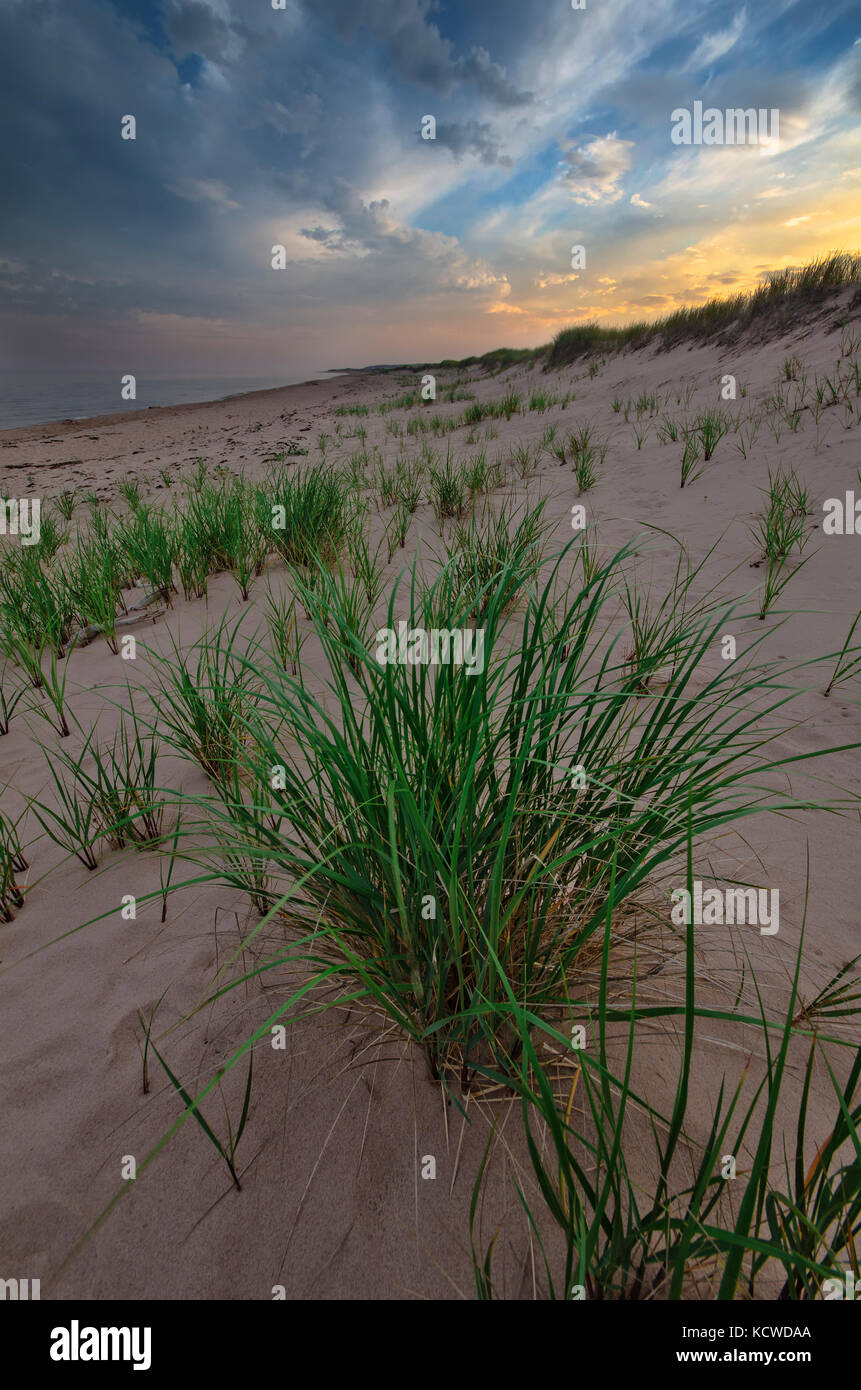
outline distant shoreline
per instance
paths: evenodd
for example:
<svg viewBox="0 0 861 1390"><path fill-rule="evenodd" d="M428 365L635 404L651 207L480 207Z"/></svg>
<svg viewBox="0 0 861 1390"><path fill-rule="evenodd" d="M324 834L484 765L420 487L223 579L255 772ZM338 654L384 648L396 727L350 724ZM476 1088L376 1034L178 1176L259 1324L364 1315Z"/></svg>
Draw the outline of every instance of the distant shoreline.
<svg viewBox="0 0 861 1390"><path fill-rule="evenodd" d="M328 369L332 374L285 385L238 392L202 400L166 405L155 405L134 409L77 417L65 417L25 425L11 426L0 429L0 440L12 442L38 437L47 432L53 435L60 435L88 427L104 427L114 424L119 425L214 408L233 402L244 402L259 398L271 398L279 393L304 391L310 388L324 388L335 385L344 374L362 375L362 369Z"/></svg>

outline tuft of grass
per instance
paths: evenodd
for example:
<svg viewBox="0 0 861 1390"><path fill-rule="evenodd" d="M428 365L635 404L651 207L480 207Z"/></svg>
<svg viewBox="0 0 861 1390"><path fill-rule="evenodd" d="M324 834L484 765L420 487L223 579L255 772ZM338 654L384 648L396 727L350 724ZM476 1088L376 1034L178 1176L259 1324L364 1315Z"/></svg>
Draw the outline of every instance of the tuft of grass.
<svg viewBox="0 0 861 1390"><path fill-rule="evenodd" d="M485 451L481 451L463 467L464 482L472 498L487 490L489 474Z"/></svg>
<svg viewBox="0 0 861 1390"><path fill-rule="evenodd" d="M786 358L782 364L783 378L787 381L793 381L797 380L802 370L802 364L797 355L793 355Z"/></svg>
<svg viewBox="0 0 861 1390"><path fill-rule="evenodd" d="M350 555L353 571L363 588L368 609L375 609L383 591L385 565L381 558L384 542L380 541L373 550L358 519L350 543Z"/></svg>
<svg viewBox="0 0 861 1390"><path fill-rule="evenodd" d="M49 648L47 668L43 668L43 681L40 691L43 699L32 701L29 707L31 711L46 719L62 738L70 736L71 732L69 721L70 712L66 702L66 689L68 677L68 663L67 659L61 667L55 648Z"/></svg>
<svg viewBox="0 0 861 1390"><path fill-rule="evenodd" d="M134 517L119 528L118 542L134 576L144 577L153 592L170 605L176 589L173 578L173 570L179 547L179 538L175 523L161 512L139 505Z"/></svg>
<svg viewBox="0 0 861 1390"><path fill-rule="evenodd" d="M21 874L27 870L28 862L22 850L18 829L19 821L12 821L0 811L0 923L12 922L16 912L24 905L24 889L18 880Z"/></svg>
<svg viewBox="0 0 861 1390"><path fill-rule="evenodd" d="M236 1167L236 1152L247 1122L251 1096L253 1073L253 1053L249 1054L248 1070L241 1112L234 1132L227 1106L222 1093L222 1100L227 1128L227 1138L226 1143L219 1139L200 1111L197 1105L173 1073L151 1038L151 1026L148 1030L141 1017L141 1024L144 1029L147 1047L152 1050L174 1088L208 1139L225 1162L236 1190L242 1190Z"/></svg>
<svg viewBox="0 0 861 1390"><path fill-rule="evenodd" d="M69 535L68 530L59 526L50 511L43 509L40 524L40 535L38 543L32 549L32 554L42 566L47 566L67 543Z"/></svg>
<svg viewBox="0 0 861 1390"><path fill-rule="evenodd" d="M538 470L540 461L540 448L533 449L527 445L521 444L514 449L511 455L511 460L519 477L524 480L533 477Z"/></svg>
<svg viewBox="0 0 861 1390"><path fill-rule="evenodd" d="M306 456L309 452L307 447L295 441L290 441L282 449L274 451L266 457L267 463L279 465L283 464L286 459L290 458Z"/></svg>
<svg viewBox="0 0 861 1390"><path fill-rule="evenodd" d="M198 764L214 783L222 785L229 780L238 742L242 740L245 720L254 704L256 690L244 677L243 659L237 645L242 618L230 630L226 613L213 633L205 632L190 651L182 651L171 636L172 651L168 656L152 653L155 681L151 696L156 709L159 730L177 751Z"/></svg>
<svg viewBox="0 0 861 1390"><path fill-rule="evenodd" d="M861 646L850 647L850 643L861 618L860 609L850 628L824 693L827 697L833 688L846 684L857 676L861 671Z"/></svg>
<svg viewBox="0 0 861 1390"><path fill-rule="evenodd" d="M386 529L387 563L391 562L392 557L396 549L405 547L409 527L411 514L407 507L401 502L389 520Z"/></svg>
<svg viewBox="0 0 861 1390"><path fill-rule="evenodd" d="M679 436L679 430L677 422L671 417L665 415L657 427L657 434L661 443L665 444L669 441L678 442Z"/></svg>
<svg viewBox="0 0 861 1390"><path fill-rule="evenodd" d="M70 521L72 518L77 500L78 490L75 488L63 490L55 501L58 509L65 520Z"/></svg>
<svg viewBox="0 0 861 1390"><path fill-rule="evenodd" d="M770 768L786 767L786 758L770 762L768 715L787 703L783 671L755 663L751 654L703 680L701 670L734 609L699 605L667 616L663 649L654 646L634 664L606 644L607 611L625 577L631 544L595 572L588 590L575 585L556 612L554 573L539 591L507 564L484 588L482 668L376 660L332 621L332 593L324 585L303 595L326 660L327 707L304 685L279 671L277 679L250 654L243 660L243 685L259 690L254 718L232 728L232 765L252 787L280 763L289 815L276 830L249 804L239 820L226 802L218 813L223 841L233 853L267 865L280 916L296 945L284 959L300 960L319 979L341 976L352 1000L371 1000L424 1049L433 1076L511 1078L510 980L517 980L518 1002L537 1019L566 1004L570 974L591 943L597 945L609 912L632 900L686 842L758 811L810 804L782 792L763 796ZM464 596L451 564L429 588L422 588L413 569L407 614L410 628L471 631L476 594ZM637 694L657 661L670 652L670 670L659 698L643 700ZM525 607L519 632L504 620L519 595ZM572 786L569 774L574 765L587 769L586 786ZM301 768L279 750L299 746L304 751ZM358 684L344 652L347 644L362 668ZM390 599L388 626L394 629L397 588Z"/></svg>
<svg viewBox="0 0 861 1390"><path fill-rule="evenodd" d="M267 593L264 612L277 659L284 670L290 669L293 675L297 676L299 672L301 648L305 637L298 626L295 597L285 594L275 594L270 587Z"/></svg>
<svg viewBox="0 0 861 1390"><path fill-rule="evenodd" d="M132 478L128 478L121 481L117 486L117 493L125 501L129 511L133 513L137 512L141 504L140 485L138 481Z"/></svg>
<svg viewBox="0 0 861 1390"><path fill-rule="evenodd" d="M685 635L693 618L707 614L709 607L707 598L695 604L690 596L703 565L691 570L685 551L680 551L673 579L659 603L651 593L644 593L625 578L622 602L630 624L632 645L625 658L633 675L633 689L644 694L654 679L671 680L675 673L677 661L685 649Z"/></svg>
<svg viewBox="0 0 861 1390"><path fill-rule="evenodd" d="M159 745L156 736L142 736L130 692L129 722L123 719L111 744L100 748L88 740L95 766L93 774L84 773L81 764L77 767L76 776L94 802L100 836L111 848L120 849L131 843L138 848L153 848L160 838L166 802L159 795L156 782L156 769Z"/></svg>
<svg viewBox="0 0 861 1390"><path fill-rule="evenodd" d="M692 924L684 932L684 1000L679 1006L640 1006L641 972L636 968L623 1002L610 1002L612 907L607 910L596 997L574 996L565 1010L566 1018L590 1018L590 1045L573 1053L559 1026L535 1021L509 985L510 1070L518 1070L513 1086L520 1100L537 1195L530 1201L519 1178L515 1187L542 1264L548 1299L677 1300L694 1297L695 1280L707 1278L719 1300L756 1299L760 1280L782 1269L784 1280L778 1300L818 1300L828 1276L843 1284L841 1261L856 1265L855 1241L861 1218L861 1190L858 1183L861 1053L857 1053L841 1086L818 1035L794 1024L801 960L800 945L784 1021L734 1008L703 1008L697 997L697 955ZM759 1085L748 1080L748 1065L733 1087L722 1078L705 1139L696 1147L689 1137L696 1021L716 1018L735 1031L749 1056L751 1028L758 1037L767 1063ZM671 1112L664 1115L635 1087L633 1061L656 1017L682 1013L679 1065ZM777 1121L793 1042L800 1035L807 1043L807 1059L796 1117L794 1153L784 1148L784 1180L773 1174ZM470 1234L476 1289L481 1300L494 1299L493 1252L499 1229L483 1255L477 1245L477 1227L488 1156L487 1149L474 1185L470 1211ZM654 1191L635 1179L628 1168L626 1134L636 1110L647 1117L653 1146ZM806 1130L816 1056L826 1068L832 1091L832 1120L825 1139ZM722 1170L725 1155L748 1151L752 1157L730 1201ZM551 1051L564 1082L554 1081L539 1052ZM688 892L692 883L693 836L688 834ZM831 981L833 998L845 996L838 983L848 966ZM684 1155L688 1181L679 1187L679 1159ZM618 1041L622 1045L619 1064L610 1063Z"/></svg>
<svg viewBox="0 0 861 1390"><path fill-rule="evenodd" d="M39 689L43 683L40 668L42 654L50 648L61 658L70 638L75 622L75 605L61 571L47 564L32 549L8 553L0 569L0 649L25 670L33 686Z"/></svg>
<svg viewBox="0 0 861 1390"><path fill-rule="evenodd" d="M794 552L801 552L811 538L807 526L807 517L810 507L809 493L800 483L792 469L787 475L780 467L774 476L769 471L768 505L755 527L750 528L752 536L759 546L766 565L766 574L759 614L759 619L764 619L783 590L809 557L792 564L790 558Z"/></svg>
<svg viewBox="0 0 861 1390"><path fill-rule="evenodd" d="M803 549L809 538L807 527L807 517L810 510L810 498L808 490L800 483L793 468L786 474L781 467L774 475L769 471L768 506L751 532L761 551L763 558L769 560L782 560L794 551Z"/></svg>
<svg viewBox="0 0 861 1390"><path fill-rule="evenodd" d="M348 485L344 477L332 468L318 468L303 477L281 470L271 473L263 489L269 500L272 542L283 561L288 565L306 568L315 566L319 558L330 564L341 553L351 526L352 510Z"/></svg>
<svg viewBox="0 0 861 1390"><path fill-rule="evenodd" d="M681 487L696 480L703 473L704 466L698 440L695 435L685 433L685 443L681 461L680 482Z"/></svg>
<svg viewBox="0 0 861 1390"><path fill-rule="evenodd" d="M117 610L122 601L121 595L126 578L126 567L118 547L110 537L103 539L92 539L80 537L77 548L64 569L64 579L73 602L78 620L83 628L96 627L103 633L110 651L117 655L119 648L117 633Z"/></svg>
<svg viewBox="0 0 861 1390"><path fill-rule="evenodd" d="M638 451L640 451L648 436L648 424L641 427L639 424L634 424L632 427L634 437Z"/></svg>
<svg viewBox="0 0 861 1390"><path fill-rule="evenodd" d="M727 414L717 409L710 409L697 415L691 424L685 427L686 438L696 440L704 462L710 461L719 442L730 430L732 422Z"/></svg>
<svg viewBox="0 0 861 1390"><path fill-rule="evenodd" d="M445 519L460 517L465 507L467 487L463 467L454 465L449 452L442 468L431 466L429 470L431 500L438 525L442 525Z"/></svg>
<svg viewBox="0 0 861 1390"><path fill-rule="evenodd" d="M568 435L568 449L571 455L572 465L580 494L592 487L597 480L598 467L602 464L606 453L606 445L599 443L593 426L584 424Z"/></svg>
<svg viewBox="0 0 861 1390"><path fill-rule="evenodd" d="M78 757L61 749L45 755L54 791L53 805L31 798L29 804L37 820L48 837L68 854L74 856L90 871L96 870L98 862L96 850L101 837L97 799L82 768L88 752L91 735L85 743ZM66 776L56 767L57 762L65 770Z"/></svg>
<svg viewBox="0 0 861 1390"><path fill-rule="evenodd" d="M798 571L806 562L809 556L792 565L785 556L771 555L766 560L766 574L758 617L763 620L773 607L778 597Z"/></svg>
<svg viewBox="0 0 861 1390"><path fill-rule="evenodd" d="M447 562L453 567L453 591L466 608L471 623L482 623L492 596L499 598L500 586L507 585L513 602L537 571L541 558L547 526L543 520L544 500L537 506L527 510L520 517L514 505L503 502L499 510L487 504L479 515L474 512L467 525L459 525L447 550ZM506 607L504 595L499 601Z"/></svg>
<svg viewBox="0 0 861 1390"><path fill-rule="evenodd" d="M0 667L0 736L8 735L10 722L16 709L27 692L28 687L27 683L17 683L10 676L10 667L8 661L4 661Z"/></svg>

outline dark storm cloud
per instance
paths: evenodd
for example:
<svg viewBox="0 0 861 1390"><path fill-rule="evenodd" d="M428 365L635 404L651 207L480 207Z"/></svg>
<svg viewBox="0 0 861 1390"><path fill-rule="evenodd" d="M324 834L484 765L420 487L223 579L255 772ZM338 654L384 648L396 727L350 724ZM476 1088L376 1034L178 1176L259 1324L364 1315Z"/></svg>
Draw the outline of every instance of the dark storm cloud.
<svg viewBox="0 0 861 1390"><path fill-rule="evenodd" d="M300 229L300 235L310 240L322 243L331 243L338 240L340 234L336 228L324 228L319 226L310 229L304 228Z"/></svg>
<svg viewBox="0 0 861 1390"><path fill-rule="evenodd" d="M457 60L455 70L457 76L463 80L472 82L479 93L503 107L529 105L534 99L534 93L519 91L506 75L504 68L492 60L487 50L479 46L475 46L468 56Z"/></svg>
<svg viewBox="0 0 861 1390"><path fill-rule="evenodd" d="M177 57L181 58L191 53L196 53L216 63L224 62L229 58L231 27L203 0L168 0L165 10L165 26Z"/></svg>
<svg viewBox="0 0 861 1390"><path fill-rule="evenodd" d="M460 123L442 121L438 123L436 134L437 141L452 151L457 159L466 154L475 154L483 164L510 167L513 163L511 157L504 154L499 143L494 134L490 123L473 120Z"/></svg>
<svg viewBox="0 0 861 1390"><path fill-rule="evenodd" d="M533 101L532 93L519 91L508 78L505 70L483 46L473 46L469 52L458 56L451 41L443 37L431 17L432 7L428 0L313 0L308 9L315 17L328 19L340 34L354 38L363 30L382 46L401 80L423 84L441 95L448 94L456 83L470 84L480 96L501 106L523 105Z"/></svg>

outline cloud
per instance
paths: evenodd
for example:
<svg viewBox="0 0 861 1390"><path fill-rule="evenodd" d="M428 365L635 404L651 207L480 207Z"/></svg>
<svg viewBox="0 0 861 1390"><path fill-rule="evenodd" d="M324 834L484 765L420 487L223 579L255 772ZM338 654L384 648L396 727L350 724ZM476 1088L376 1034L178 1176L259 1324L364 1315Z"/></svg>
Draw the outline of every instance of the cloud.
<svg viewBox="0 0 861 1390"><path fill-rule="evenodd" d="M307 92L291 98L289 108L284 106L281 101L268 100L263 103L262 112L264 121L286 134L298 134L306 136L321 125L325 118L325 109L320 97L314 92Z"/></svg>
<svg viewBox="0 0 861 1390"><path fill-rule="evenodd" d="M449 148L458 160L465 154L475 154L483 164L511 167L514 161L510 156L503 154L489 122L470 120L462 123L439 122L437 126L436 137L438 143Z"/></svg>
<svg viewBox="0 0 861 1390"><path fill-rule="evenodd" d="M542 271L534 281L535 287L542 290L549 287L554 288L579 280L580 276L580 272L574 272L566 274L556 273L549 273Z"/></svg>
<svg viewBox="0 0 861 1390"><path fill-rule="evenodd" d="M728 28L722 31L703 37L688 62L686 66L690 69L707 68L733 49L743 34L747 21L746 8L742 8Z"/></svg>
<svg viewBox="0 0 861 1390"><path fill-rule="evenodd" d="M226 186L218 180L191 177L187 176L175 183L169 183L165 185L170 191L182 198L192 202L207 202L215 204L226 210L237 209L241 204L228 198Z"/></svg>
<svg viewBox="0 0 861 1390"><path fill-rule="evenodd" d="M193 320L194 370L212 361L318 362L461 355L493 344L494 314L523 342L550 325L598 311L605 318L643 310L657 285L672 305L708 285L707 266L734 268L749 284L752 265L818 253L836 226L849 242L857 227L857 113L861 99L861 49L832 13L824 45L825 15L793 10L793 24L775 25L764 7L722 11L715 0L694 11L682 0L612 0L577 17L565 2L536 11L515 0L477 0L465 7L436 0L289 0L287 11L273 11L268 0L49 0L29 5L0 0L0 184L5 202L0 250L0 299L5 307L0 349L86 360L136 357L143 323L157 362L159 334L178 316L163 353L167 370L190 369L179 345ZM782 149L765 174L756 149L670 150L669 111L699 95L715 106L779 106ZM685 55L715 63L724 59L695 92ZM419 118L428 110L437 118L437 144L418 140ZM570 246L588 245L589 272L570 273ZM667 227L674 245L706 247L698 265L691 254L667 259ZM119 140L119 115L130 110L137 118L137 141ZM269 248L287 246L289 272L272 271ZM781 182L792 190L795 214L778 198Z"/></svg>
<svg viewBox="0 0 861 1390"><path fill-rule="evenodd" d="M507 276L494 270L483 258L470 255L455 237L413 226L398 220L387 198L366 203L359 193L345 178L335 178L319 195L322 207L337 218L339 227L331 228L320 225L299 229L298 235L324 247L326 252L347 261L359 257L364 259L363 273L368 283L379 266L391 294L434 295L455 290L488 294L495 298L503 298L511 292Z"/></svg>
<svg viewBox="0 0 861 1390"><path fill-rule="evenodd" d="M338 241L340 235L337 228L324 228L319 225L311 229L303 228L299 230L299 235L308 239L321 243L326 243Z"/></svg>
<svg viewBox="0 0 861 1390"><path fill-rule="evenodd" d="M634 147L633 141L619 139L614 132L602 137L590 136L579 146L570 145L565 148L561 177L577 203L616 202L621 196L620 184L631 163L631 152Z"/></svg>
<svg viewBox="0 0 861 1390"><path fill-rule="evenodd" d="M181 59L195 53L217 64L226 62L236 50L230 22L206 0L168 0L165 17L167 31L170 36L177 57Z"/></svg>
<svg viewBox="0 0 861 1390"><path fill-rule="evenodd" d="M509 80L505 68L493 60L486 48L475 44L467 54L455 58L453 42L442 36L438 27L427 18L432 6L431 0L308 0L312 15L329 20L339 33L354 36L363 29L381 45L400 78L427 86L442 96L448 94L456 84L467 84L481 96L502 107L526 105L534 100L532 92L521 91Z"/></svg>
<svg viewBox="0 0 861 1390"><path fill-rule="evenodd" d="M480 93L489 98L501 107L512 107L530 104L535 98L532 92L519 91L508 78L504 68L492 60L487 50L479 46L475 46L467 57L459 59L454 65L454 71L460 80L472 82Z"/></svg>

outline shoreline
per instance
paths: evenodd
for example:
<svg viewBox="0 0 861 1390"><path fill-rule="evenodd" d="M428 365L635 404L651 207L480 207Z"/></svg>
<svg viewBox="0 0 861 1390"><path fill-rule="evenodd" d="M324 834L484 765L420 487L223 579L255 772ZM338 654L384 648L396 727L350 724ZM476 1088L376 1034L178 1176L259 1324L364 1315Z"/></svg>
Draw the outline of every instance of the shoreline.
<svg viewBox="0 0 861 1390"><path fill-rule="evenodd" d="M210 399L166 405L153 405L137 409L77 417L63 417L57 420L0 428L0 441L12 440L17 442L43 435L46 431L53 434L68 433L84 427L105 427L111 424L126 424L154 418L164 420L170 413L179 414L240 402L271 397L283 393L333 385L349 372L353 376L363 376L364 369L346 369L338 371L337 376L313 377L298 383L235 393Z"/></svg>
<svg viewBox="0 0 861 1390"><path fill-rule="evenodd" d="M124 478L135 478L153 490L170 486L171 480L202 459L234 470L249 469L256 477L263 474L268 460L294 443L296 456L315 455L319 431L331 430L335 408L364 400L376 403L393 392L389 379L357 373L247 392L200 403L183 403L0 430L0 497L40 496L47 499L69 489L87 488L104 501Z"/></svg>

